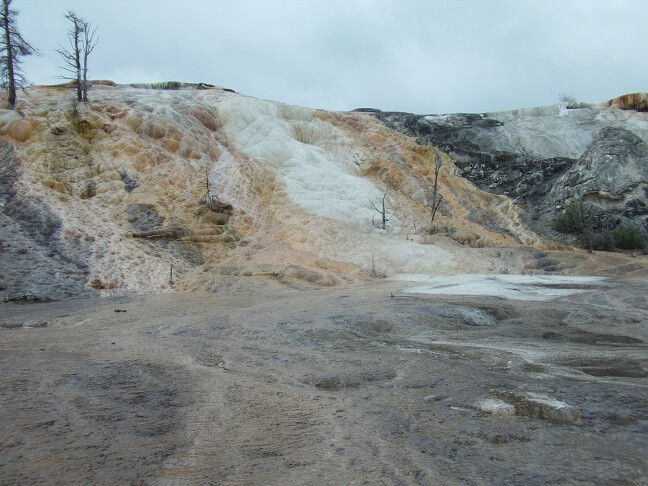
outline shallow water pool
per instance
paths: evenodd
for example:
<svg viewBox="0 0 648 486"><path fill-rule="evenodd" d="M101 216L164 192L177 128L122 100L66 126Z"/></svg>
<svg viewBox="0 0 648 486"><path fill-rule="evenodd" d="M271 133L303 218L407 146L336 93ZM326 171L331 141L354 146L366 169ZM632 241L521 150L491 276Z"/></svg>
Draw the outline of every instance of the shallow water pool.
<svg viewBox="0 0 648 486"><path fill-rule="evenodd" d="M498 274L494 275L472 274L463 274L447 276L439 276L420 274L404 274L393 277L393 279L407 282L420 283L420 285L404 289L403 292L408 293L443 295L459 295L492 296L516 300L541 301L593 290L606 279L602 277L580 276L526 275Z"/></svg>

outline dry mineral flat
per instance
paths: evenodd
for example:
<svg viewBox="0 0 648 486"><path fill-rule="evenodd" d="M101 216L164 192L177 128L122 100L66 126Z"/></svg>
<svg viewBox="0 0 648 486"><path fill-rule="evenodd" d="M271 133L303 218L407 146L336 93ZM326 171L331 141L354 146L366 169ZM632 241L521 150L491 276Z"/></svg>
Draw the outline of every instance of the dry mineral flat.
<svg viewBox="0 0 648 486"><path fill-rule="evenodd" d="M609 279L537 284L550 290L576 284L578 292L539 300L512 300L505 296L404 293L410 282L396 281L312 290L294 290L267 285L251 293L222 287L220 292L115 297L36 304L0 304L0 484L621 484L643 484L648 478L648 283L645 279Z"/></svg>

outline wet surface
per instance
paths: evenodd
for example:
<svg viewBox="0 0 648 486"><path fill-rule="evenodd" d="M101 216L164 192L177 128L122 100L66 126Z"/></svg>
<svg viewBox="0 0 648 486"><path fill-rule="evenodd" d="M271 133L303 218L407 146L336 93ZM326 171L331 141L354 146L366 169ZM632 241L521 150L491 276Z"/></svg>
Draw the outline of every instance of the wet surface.
<svg viewBox="0 0 648 486"><path fill-rule="evenodd" d="M422 283L427 284L404 289L405 293L441 295L489 296L515 300L543 301L591 290L597 287L601 288L605 286L605 278L595 277L548 275L512 275L506 274L486 275L464 274L445 276L419 275L397 275L396 280Z"/></svg>
<svg viewBox="0 0 648 486"><path fill-rule="evenodd" d="M86 300L30 305L2 304L0 337L0 483L5 484L531 484L636 484L648 478L648 311L645 280L610 280L585 292L543 302L449 295L405 295L405 282L384 282L369 286L307 291L270 291L266 294L190 294ZM543 409L529 409L529 397L543 397L541 403L573 406L575 419L561 422ZM511 401L510 414L486 413L478 404L503 399Z"/></svg>

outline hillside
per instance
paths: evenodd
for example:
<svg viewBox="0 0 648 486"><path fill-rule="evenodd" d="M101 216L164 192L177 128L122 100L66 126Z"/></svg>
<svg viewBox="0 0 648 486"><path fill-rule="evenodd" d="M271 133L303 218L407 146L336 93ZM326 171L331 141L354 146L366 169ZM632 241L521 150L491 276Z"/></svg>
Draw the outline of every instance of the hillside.
<svg viewBox="0 0 648 486"><path fill-rule="evenodd" d="M0 110L0 440L0 484L573 484L644 484L647 478L648 288L646 255L579 250L557 243L532 199L503 194L517 162L521 181L538 173L521 168L564 168L532 183L529 195L587 187L592 200L601 199L601 182L620 181L615 215L643 183L642 114L611 106L596 108L594 117L612 116L617 122L576 123L572 111L536 110L544 115L500 115L494 127L455 131L467 140L497 144L503 133L538 144L554 125L570 120L553 144L582 144L552 166L553 152L512 151L498 171L502 185L485 185L470 164L482 164L485 178L499 161L485 150L461 155L449 145L391 130L380 120L417 118L412 130L433 121L432 135L461 116L423 118L405 114L337 113L285 105L203 85L168 91L103 84L95 85L89 103L74 105L69 87L36 87L23 92L17 111ZM430 210L437 161L443 162L438 181L442 202L432 228ZM384 196L389 219L384 229L378 212ZM504 117L527 125L526 140ZM495 114L470 118L495 121Z"/></svg>
<svg viewBox="0 0 648 486"><path fill-rule="evenodd" d="M373 110L364 110L381 120L389 127L416 138L418 143L440 148L448 153L457 164L462 175L482 189L511 197L525 210L525 222L537 231L558 238L551 230L552 222L571 200L578 199L597 208L613 226L621 222L632 222L648 236L648 207L645 202L648 190L648 116L646 107L647 93L635 93L599 103L561 103L550 106L493 113L438 115L421 115Z"/></svg>
<svg viewBox="0 0 648 486"><path fill-rule="evenodd" d="M0 123L2 157L0 285L8 299L45 300L115 291L160 292L175 290L217 290L222 285L251 289L263 280L291 286L334 285L401 273L516 273L537 269L594 272L600 265L578 251L553 260L542 251L555 247L523 223L522 212L511 198L482 191L468 180L461 158L417 143L415 139L387 128L371 114L330 112L256 99L228 90L202 85L166 90L126 87L107 82L94 86L89 104L73 104L70 87L34 87L23 92L17 111L1 110ZM438 187L443 199L431 235L429 222L436 156L443 162ZM389 221L383 230L373 205L379 207L384 195ZM603 267L626 264L622 257L612 257ZM561 155L577 156L577 149Z"/></svg>

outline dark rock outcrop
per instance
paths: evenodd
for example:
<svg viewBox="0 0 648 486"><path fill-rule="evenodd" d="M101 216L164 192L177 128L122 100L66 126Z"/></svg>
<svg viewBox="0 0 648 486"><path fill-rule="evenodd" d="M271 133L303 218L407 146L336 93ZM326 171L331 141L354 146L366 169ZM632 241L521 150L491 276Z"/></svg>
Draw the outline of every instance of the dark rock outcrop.
<svg viewBox="0 0 648 486"><path fill-rule="evenodd" d="M437 147L450 155L455 163L462 170L462 175L479 187L493 193L522 199L523 203L529 200L533 202L546 194L554 178L563 172L574 162L573 158L558 156L543 158L530 155L522 144L514 146L499 133L497 128L503 126L503 122L485 114L419 115L396 112L383 112L371 109L362 109L358 111L370 113L391 128L416 138L419 144Z"/></svg>
<svg viewBox="0 0 648 486"><path fill-rule="evenodd" d="M149 231L161 227L165 219L164 217L159 214L155 205L151 204L131 204L127 206L126 211L127 219L137 231Z"/></svg>
<svg viewBox="0 0 648 486"><path fill-rule="evenodd" d="M628 115L621 112L614 99L607 109L601 106L581 104L576 108L565 105L500 113L482 114L423 115L367 109L357 110L374 116L393 129L416 138L419 144L438 147L450 155L464 177L483 190L513 198L526 212L528 225L538 232L554 237L558 236L552 229L552 223L570 200L580 199L594 206L610 227L631 220L648 235L648 149L645 133L639 130L644 139L629 130ZM637 106L645 97L637 100L635 96L630 106Z"/></svg>
<svg viewBox="0 0 648 486"><path fill-rule="evenodd" d="M573 197L588 199L603 204L624 201L634 192L639 191L636 196L644 198L646 194L644 190L648 184L648 145L630 131L618 128L608 127L603 129L597 134L592 143L578 160L557 179L558 184L549 192L558 199Z"/></svg>
<svg viewBox="0 0 648 486"><path fill-rule="evenodd" d="M18 190L15 183L21 172L21 162L11 145L0 139L0 291L6 291L5 300L17 302L45 302L73 296L85 296L89 293L84 287L88 271L85 259L85 250L88 243L81 238L67 237L63 235L61 218L45 202L32 193L28 195Z"/></svg>
<svg viewBox="0 0 648 486"><path fill-rule="evenodd" d="M117 171L124 185L127 192L131 192L139 186L138 182L130 177L129 177L127 173L124 169L121 169Z"/></svg>
<svg viewBox="0 0 648 486"><path fill-rule="evenodd" d="M15 155L13 147L9 144L3 141L0 141L0 207L4 207L15 197L16 193L14 186L15 181L18 179L20 172L20 161Z"/></svg>

